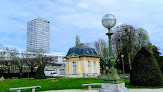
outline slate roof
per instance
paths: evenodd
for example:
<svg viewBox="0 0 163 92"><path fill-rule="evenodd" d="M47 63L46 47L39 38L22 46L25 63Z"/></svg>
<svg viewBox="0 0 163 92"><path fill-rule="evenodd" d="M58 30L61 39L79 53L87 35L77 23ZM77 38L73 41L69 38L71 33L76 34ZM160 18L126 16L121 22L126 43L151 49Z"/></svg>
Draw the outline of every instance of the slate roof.
<svg viewBox="0 0 163 92"><path fill-rule="evenodd" d="M66 56L66 57L72 54L72 53L76 54L80 56L88 56L99 57L96 52L95 49L82 45L80 45L70 48Z"/></svg>

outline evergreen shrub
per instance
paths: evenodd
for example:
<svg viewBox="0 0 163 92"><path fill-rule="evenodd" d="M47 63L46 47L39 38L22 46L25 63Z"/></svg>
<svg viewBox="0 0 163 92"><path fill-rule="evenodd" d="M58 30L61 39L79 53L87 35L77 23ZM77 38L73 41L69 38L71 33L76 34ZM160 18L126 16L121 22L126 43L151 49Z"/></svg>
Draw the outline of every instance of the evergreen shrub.
<svg viewBox="0 0 163 92"><path fill-rule="evenodd" d="M163 75L163 56L160 56L158 60L158 64Z"/></svg>
<svg viewBox="0 0 163 92"><path fill-rule="evenodd" d="M42 65L40 65L37 70L36 74L35 79L46 79L46 77L44 73L44 66Z"/></svg>
<svg viewBox="0 0 163 92"><path fill-rule="evenodd" d="M148 51L143 47L142 47L140 51L139 50L135 57L133 62L132 63L132 69L130 75L130 85L139 86L146 86L150 87L155 86L163 86L163 77L157 62L154 56Z"/></svg>

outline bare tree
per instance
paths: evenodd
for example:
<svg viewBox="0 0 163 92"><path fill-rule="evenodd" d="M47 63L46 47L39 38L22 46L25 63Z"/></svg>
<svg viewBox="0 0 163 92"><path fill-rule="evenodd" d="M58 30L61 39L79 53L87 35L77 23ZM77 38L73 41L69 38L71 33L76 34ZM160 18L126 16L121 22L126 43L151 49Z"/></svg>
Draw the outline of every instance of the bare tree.
<svg viewBox="0 0 163 92"><path fill-rule="evenodd" d="M53 62L53 61L52 57L40 56L35 58L36 60L36 62L37 60L39 64L36 74L35 79L42 79L43 78L44 80L45 76L44 72L43 72L46 65L54 63ZM38 70L39 69L41 70ZM41 72L40 73L40 71L41 71Z"/></svg>
<svg viewBox="0 0 163 92"><path fill-rule="evenodd" d="M4 67L6 69L8 74L8 79L10 76L10 72L13 68L14 70L15 65L14 67L15 61L13 60L2 60L0 61L3 65L3 69Z"/></svg>
<svg viewBox="0 0 163 92"><path fill-rule="evenodd" d="M4 46L0 44L0 60L4 60L5 58L5 47Z"/></svg>
<svg viewBox="0 0 163 92"><path fill-rule="evenodd" d="M14 48L10 50L10 55L11 61L12 59L15 63L14 62L15 66L19 69L19 76L21 79L22 75L23 67L24 65L25 67L23 59L20 57L19 58L19 53L17 49L15 48Z"/></svg>
<svg viewBox="0 0 163 92"><path fill-rule="evenodd" d="M85 45L83 46L91 47L89 48L94 48L94 43L92 42L88 42L83 44Z"/></svg>
<svg viewBox="0 0 163 92"><path fill-rule="evenodd" d="M148 34L146 30L142 28L138 28L136 32L136 40L137 38L135 45L136 46L134 46L136 51L133 52L137 52L137 50L140 50L142 46L143 47L146 47L150 42L150 40Z"/></svg>
<svg viewBox="0 0 163 92"><path fill-rule="evenodd" d="M137 53L140 49L141 47L148 46L150 41L149 42L149 38L147 32L147 31L142 28L135 28L134 26L128 25L122 24L124 25L122 25L115 27L114 31L113 29L114 33L112 38L113 42L113 49L116 54L117 55L115 55L118 62L120 59L121 54L125 54L123 55L127 56L130 70L132 69L131 64L132 63L131 60L131 56L133 53Z"/></svg>
<svg viewBox="0 0 163 92"><path fill-rule="evenodd" d="M99 55L101 56L102 55L102 51L105 46L104 47L104 43L106 46L106 42L102 39L98 39L98 40L94 42L94 46L96 51L98 54Z"/></svg>
<svg viewBox="0 0 163 92"><path fill-rule="evenodd" d="M98 40L94 42L94 47L97 53L100 57L100 66L102 69L102 71L108 69L106 68L110 68L109 54L109 48L105 41L106 40L100 39L98 39Z"/></svg>
<svg viewBox="0 0 163 92"><path fill-rule="evenodd" d="M30 73L31 75L29 76L33 78L34 77L33 74L35 68L39 66L37 65L39 65L37 60L35 59L37 58L33 58L25 57L27 58L23 58L25 64L29 67L30 71Z"/></svg>

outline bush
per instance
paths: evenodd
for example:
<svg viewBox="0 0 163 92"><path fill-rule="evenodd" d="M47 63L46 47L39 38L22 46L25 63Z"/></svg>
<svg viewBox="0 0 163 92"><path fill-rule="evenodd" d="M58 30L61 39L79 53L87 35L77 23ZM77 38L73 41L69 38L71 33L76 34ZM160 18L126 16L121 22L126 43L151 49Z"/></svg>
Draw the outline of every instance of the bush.
<svg viewBox="0 0 163 92"><path fill-rule="evenodd" d="M44 66L42 65L40 65L37 70L36 74L35 79L46 79L46 77L44 73Z"/></svg>
<svg viewBox="0 0 163 92"><path fill-rule="evenodd" d="M163 56L160 56L158 60L158 64L163 75Z"/></svg>
<svg viewBox="0 0 163 92"><path fill-rule="evenodd" d="M136 55L132 64L132 68L130 76L130 85L139 86L146 86L150 87L155 86L163 86L163 77L157 62L154 56L148 51L143 47Z"/></svg>

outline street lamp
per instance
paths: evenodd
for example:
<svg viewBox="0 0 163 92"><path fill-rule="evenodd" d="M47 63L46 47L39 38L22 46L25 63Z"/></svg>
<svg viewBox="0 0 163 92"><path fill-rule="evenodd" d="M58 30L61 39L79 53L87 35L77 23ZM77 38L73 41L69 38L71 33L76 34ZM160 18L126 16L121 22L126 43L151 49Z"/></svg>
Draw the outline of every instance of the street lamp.
<svg viewBox="0 0 163 92"><path fill-rule="evenodd" d="M111 63L111 69L109 69L107 70L108 76L107 77L109 78L105 78L104 81L104 82L109 83L117 83L121 81L120 77L119 77L116 69L114 69L115 63L114 56L113 58L112 46L111 35L113 35L113 34L110 29L115 26L116 22L116 19L114 15L110 14L106 14L102 19L102 25L106 28L108 29L108 33L105 34L108 35L109 41L109 61L107 61Z"/></svg>
<svg viewBox="0 0 163 92"><path fill-rule="evenodd" d="M116 22L116 19L114 15L110 14L106 14L102 19L102 25L106 28L108 29L108 33L105 34L108 35L109 41L109 61L107 61L111 63L111 69L107 69L107 74L108 72L107 78L104 79L104 82L106 83L102 83L101 86L102 88L97 92L129 92L127 88L125 87L125 83L123 82L122 81L118 75L117 70L118 69L114 69L115 63L114 56L113 58L112 46L111 35L113 35L113 34L110 29L115 26Z"/></svg>
<svg viewBox="0 0 163 92"><path fill-rule="evenodd" d="M110 14L106 14L102 19L102 25L106 28L108 29L108 33L105 35L108 35L109 41L109 59L111 62L111 68L114 68L115 62L114 57L113 59L112 45L111 36L113 33L112 34L110 29L115 26L116 22L116 19L114 15Z"/></svg>
<svg viewBox="0 0 163 92"><path fill-rule="evenodd" d="M123 78L125 78L125 74L124 67L124 60L123 59L124 55L121 55L122 59L123 69Z"/></svg>

